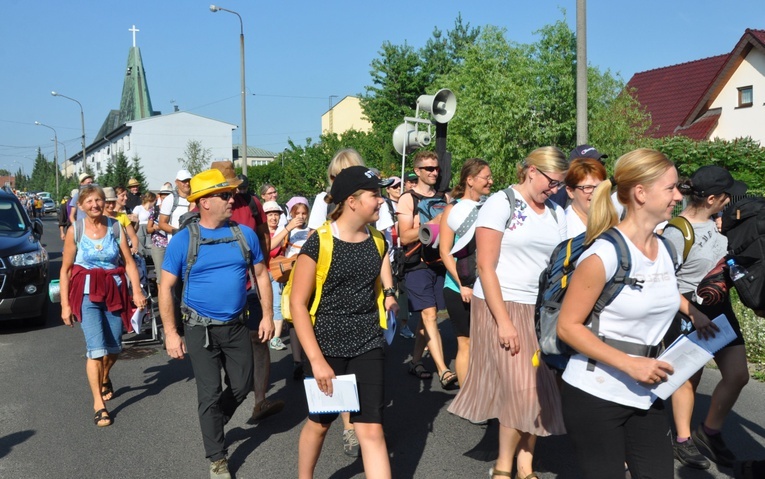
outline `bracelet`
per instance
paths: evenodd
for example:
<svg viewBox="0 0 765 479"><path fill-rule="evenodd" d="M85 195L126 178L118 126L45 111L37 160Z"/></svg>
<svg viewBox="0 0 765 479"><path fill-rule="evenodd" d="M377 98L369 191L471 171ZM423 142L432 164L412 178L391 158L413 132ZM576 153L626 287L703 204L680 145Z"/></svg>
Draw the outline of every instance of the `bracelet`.
<svg viewBox="0 0 765 479"><path fill-rule="evenodd" d="M392 288L383 289L383 293L385 297L395 297L396 292L395 288L391 287Z"/></svg>

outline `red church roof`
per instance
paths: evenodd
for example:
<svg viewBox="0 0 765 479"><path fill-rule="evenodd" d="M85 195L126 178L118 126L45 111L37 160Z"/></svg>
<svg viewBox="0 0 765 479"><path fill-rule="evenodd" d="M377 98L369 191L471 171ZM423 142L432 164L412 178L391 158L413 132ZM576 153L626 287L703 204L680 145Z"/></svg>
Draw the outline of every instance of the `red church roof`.
<svg viewBox="0 0 765 479"><path fill-rule="evenodd" d="M628 83L628 88L633 89L637 100L651 114L652 122L651 136L658 137L681 135L698 140L707 139L717 124L721 114L720 110L708 111L707 109L721 88L752 47L765 48L765 30L755 30L747 29L735 47L730 53L638 73L633 76Z"/></svg>

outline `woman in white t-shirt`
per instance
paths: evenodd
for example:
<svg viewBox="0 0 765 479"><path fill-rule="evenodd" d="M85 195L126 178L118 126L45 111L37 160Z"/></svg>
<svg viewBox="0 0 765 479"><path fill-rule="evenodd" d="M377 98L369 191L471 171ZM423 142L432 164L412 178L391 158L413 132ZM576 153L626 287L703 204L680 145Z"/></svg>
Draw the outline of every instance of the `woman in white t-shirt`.
<svg viewBox="0 0 765 479"><path fill-rule="evenodd" d="M470 314L471 349L465 382L449 409L453 413L474 422L498 418L500 423L498 460L490 473L492 477L510 477L516 455L517 478L533 478L532 460L537 437L564 434L560 397L553 372L545 364L534 369L531 359L539 347L534 326L534 312L540 272L547 266L551 252L566 236L566 219L562 208L549 200L550 195L562 187L567 165L565 154L555 147L542 147L531 152L518 166L518 184L512 186L515 200L511 206L507 193L501 191L491 196L482 207L476 221L476 260L479 278L474 286Z"/></svg>
<svg viewBox="0 0 765 479"><path fill-rule="evenodd" d="M565 179L566 191L571 202L565 209L567 228L567 238L573 238L586 231L587 219L593 191L600 183L606 179L606 169L600 161L589 158L578 158L571 162Z"/></svg>
<svg viewBox="0 0 765 479"><path fill-rule="evenodd" d="M563 417L584 477L591 479L623 477L625 460L633 477L673 477L673 455L663 403L650 392L650 388L665 380L674 371L669 364L654 358L628 355L597 337L585 324L608 279L614 275L618 266L617 252L611 243L597 237L612 226L624 238L631 256L631 277L641 280L634 286L627 285L600 315L599 336L653 347L660 343L678 309L696 318L695 322L705 330L709 328L708 319L682 300L676 282L673 259L654 233L656 225L670 218L674 207L682 198L677 188L677 173L673 163L657 150L638 149L624 155L616 162L613 180L606 180L595 189L588 218L586 244L592 244L582 255L572 278L561 309L557 330L559 337L577 351L571 358L562 377ZM619 202L626 206L626 216L620 224L610 196L611 188L615 182Z"/></svg>

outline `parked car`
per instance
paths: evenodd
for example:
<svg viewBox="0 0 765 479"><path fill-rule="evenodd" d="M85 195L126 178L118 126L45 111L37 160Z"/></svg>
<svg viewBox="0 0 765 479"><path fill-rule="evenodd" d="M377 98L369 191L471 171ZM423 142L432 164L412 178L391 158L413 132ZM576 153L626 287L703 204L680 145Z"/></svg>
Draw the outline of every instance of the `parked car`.
<svg viewBox="0 0 765 479"><path fill-rule="evenodd" d="M57 211L57 207L53 199L49 197L45 197L44 199L43 197L43 213L46 214L50 213L54 213Z"/></svg>
<svg viewBox="0 0 765 479"><path fill-rule="evenodd" d="M40 242L43 231L43 225L40 219L30 219L19 200L12 194L0 192L0 321L25 319L34 325L44 325L47 318L49 305L48 294L48 273L49 263L48 254Z"/></svg>

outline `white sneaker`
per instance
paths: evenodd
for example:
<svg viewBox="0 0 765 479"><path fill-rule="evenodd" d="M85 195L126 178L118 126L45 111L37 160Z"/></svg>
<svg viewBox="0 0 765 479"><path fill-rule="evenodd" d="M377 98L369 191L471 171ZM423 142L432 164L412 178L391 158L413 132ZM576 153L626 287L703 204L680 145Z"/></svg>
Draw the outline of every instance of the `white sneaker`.
<svg viewBox="0 0 765 479"><path fill-rule="evenodd" d="M275 337L270 340L269 345L270 349L275 350L284 350L287 348L279 337Z"/></svg>

